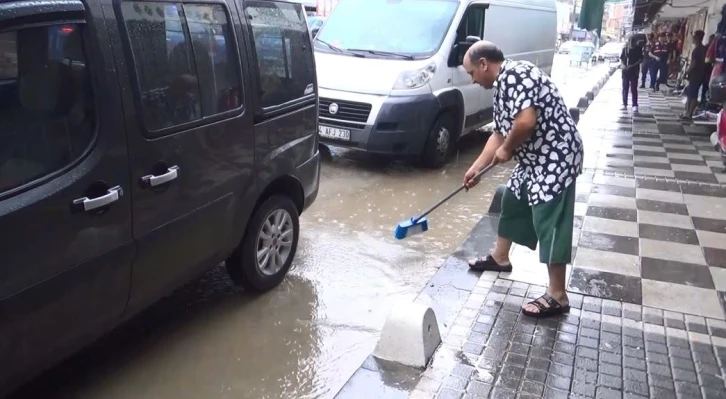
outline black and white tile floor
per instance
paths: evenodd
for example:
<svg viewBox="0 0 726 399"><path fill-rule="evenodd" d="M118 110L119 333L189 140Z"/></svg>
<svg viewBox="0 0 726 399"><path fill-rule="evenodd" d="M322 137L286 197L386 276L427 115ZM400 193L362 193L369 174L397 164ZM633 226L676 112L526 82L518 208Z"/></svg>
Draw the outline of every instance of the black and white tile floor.
<svg viewBox="0 0 726 399"><path fill-rule="evenodd" d="M617 72L591 104L579 125L586 149L585 162L586 171L577 182L576 229L573 240L574 260L570 267L568 287L572 291L603 298L723 320L726 307L726 184L726 175L720 158L707 141L714 127L679 123L675 119L684 106L679 99L666 98L663 94L641 91L639 114L620 109L620 83ZM502 273L499 277L533 284L547 284L547 271L537 260L537 253L515 244L510 258L515 267L512 273Z"/></svg>
<svg viewBox="0 0 726 399"><path fill-rule="evenodd" d="M681 123L676 120L683 107L681 100L641 91L639 115L620 108L620 73L615 73L587 110L579 125L585 144L586 173L577 181L576 230L573 240L574 262L568 268L568 293L572 308L569 314L550 319L537 320L521 315L520 305L543 294L548 276L536 253L515 244L510 257L515 269L510 273L483 273L444 335L443 343L409 397L421 399L440 398L498 398L726 398L726 178L718 156L706 141L713 128ZM495 222L491 227L482 224L487 239L466 251L485 251L494 241Z"/></svg>

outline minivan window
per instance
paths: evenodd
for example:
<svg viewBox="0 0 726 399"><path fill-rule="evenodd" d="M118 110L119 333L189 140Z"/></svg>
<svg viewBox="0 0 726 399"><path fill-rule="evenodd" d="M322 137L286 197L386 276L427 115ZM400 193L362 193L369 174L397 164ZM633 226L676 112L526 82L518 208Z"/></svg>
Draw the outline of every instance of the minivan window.
<svg viewBox="0 0 726 399"><path fill-rule="evenodd" d="M260 81L260 100L262 108L268 108L286 103L314 93L314 80L315 74L312 49L306 21L302 8L299 4L281 2L245 1L245 11L249 20L254 41Z"/></svg>
<svg viewBox="0 0 726 399"><path fill-rule="evenodd" d="M94 110L92 93L83 45L80 25L69 24L29 28L5 32L0 37L0 194L58 171L75 161L84 153L91 143L94 136Z"/></svg>
<svg viewBox="0 0 726 399"><path fill-rule="evenodd" d="M315 44L315 49L319 51L334 52L325 42L344 50L352 49L362 50L361 54L366 55L365 51L401 54L412 56L430 56L439 49L459 5L459 0L347 0L339 2L319 32Z"/></svg>
<svg viewBox="0 0 726 399"><path fill-rule="evenodd" d="M228 15L224 7L219 4L187 4L160 2L131 1L120 4L132 52L141 100L144 124L149 133L190 122L241 107L241 77L235 42Z"/></svg>

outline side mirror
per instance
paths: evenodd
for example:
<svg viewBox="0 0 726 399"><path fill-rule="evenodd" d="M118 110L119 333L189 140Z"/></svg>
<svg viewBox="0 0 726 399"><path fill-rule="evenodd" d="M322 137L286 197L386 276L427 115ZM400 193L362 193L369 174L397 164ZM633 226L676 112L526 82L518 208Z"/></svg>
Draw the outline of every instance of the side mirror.
<svg viewBox="0 0 726 399"><path fill-rule="evenodd" d="M455 67L463 64L463 58L466 53L473 44L481 40L478 36L467 36L464 41L455 43L450 52L449 57L446 64L450 67Z"/></svg>

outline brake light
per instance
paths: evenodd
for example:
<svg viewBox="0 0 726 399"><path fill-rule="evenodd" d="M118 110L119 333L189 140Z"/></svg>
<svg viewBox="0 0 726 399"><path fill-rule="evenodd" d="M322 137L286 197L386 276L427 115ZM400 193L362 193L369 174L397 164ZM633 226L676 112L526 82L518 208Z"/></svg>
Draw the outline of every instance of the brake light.
<svg viewBox="0 0 726 399"><path fill-rule="evenodd" d="M74 27L72 26L64 26L59 30L64 34L69 34L73 32L74 31Z"/></svg>
<svg viewBox="0 0 726 399"><path fill-rule="evenodd" d="M718 118L717 129L719 141L721 144L722 148L726 148L726 115L723 110L719 111Z"/></svg>

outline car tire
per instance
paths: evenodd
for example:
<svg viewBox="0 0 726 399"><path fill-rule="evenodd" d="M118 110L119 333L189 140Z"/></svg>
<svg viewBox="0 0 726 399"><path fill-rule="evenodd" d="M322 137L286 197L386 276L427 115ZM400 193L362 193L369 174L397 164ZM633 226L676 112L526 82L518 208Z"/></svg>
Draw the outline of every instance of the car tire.
<svg viewBox="0 0 726 399"><path fill-rule="evenodd" d="M248 223L245 235L239 246L226 262L228 272L233 281L248 290L256 292L262 292L270 290L280 284L285 277L291 266L296 252L299 234L299 217L297 208L289 197L281 195L273 195L264 201L255 211ZM257 255L267 247L267 257Z"/></svg>
<svg viewBox="0 0 726 399"><path fill-rule="evenodd" d="M439 168L444 165L452 151L452 148L455 143L454 128L454 124L451 116L447 113L442 113L435 121L430 129L424 149L421 158L422 163L425 167L434 168Z"/></svg>

